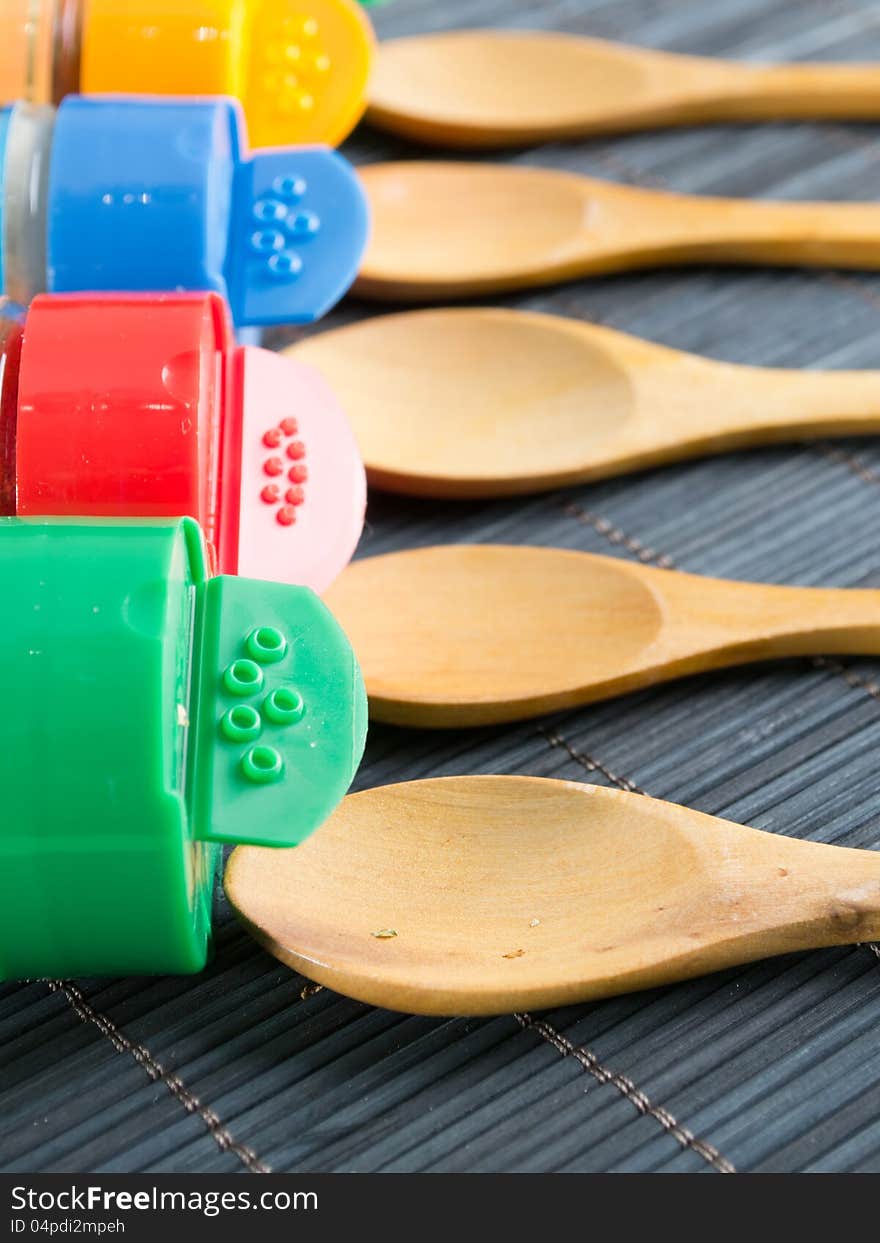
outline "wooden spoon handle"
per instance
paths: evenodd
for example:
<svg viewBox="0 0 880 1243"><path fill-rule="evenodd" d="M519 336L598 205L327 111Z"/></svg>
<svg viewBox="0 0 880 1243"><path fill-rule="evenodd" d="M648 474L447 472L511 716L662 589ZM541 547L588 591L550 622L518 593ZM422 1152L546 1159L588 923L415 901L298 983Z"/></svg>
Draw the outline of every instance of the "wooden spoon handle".
<svg viewBox="0 0 880 1243"><path fill-rule="evenodd" d="M707 362L684 355L676 357L667 370L668 393L664 404L663 373L646 369L633 375L643 419L627 433L639 448L639 440L659 450L657 460L676 460L690 453L716 452L768 442L785 442L802 437L871 435L880 432L880 371L799 371Z"/></svg>
<svg viewBox="0 0 880 1243"><path fill-rule="evenodd" d="M880 427L880 371L801 371L778 369L745 369L747 373L755 376L755 385L751 392L759 408L752 401L749 416L751 425L790 436L799 434L844 436L876 433ZM749 392L744 390L741 401L731 408L741 417L745 414L742 406L749 400ZM746 382L742 389L750 389Z"/></svg>
<svg viewBox="0 0 880 1243"><path fill-rule="evenodd" d="M830 119L871 120L880 116L880 66L873 64L788 64L766 66L726 65L725 69L735 68L735 73L725 74L726 89L715 98L710 94L700 105L694 104L687 119L697 121L718 120Z"/></svg>
<svg viewBox="0 0 880 1243"><path fill-rule="evenodd" d="M706 579L687 574L639 568L639 574L649 576L654 591L658 594L667 624L661 638L667 676L762 660L825 654L846 655L880 655L880 591L864 589L833 589L774 586Z"/></svg>
<svg viewBox="0 0 880 1243"><path fill-rule="evenodd" d="M597 238L587 225L582 236L584 271L664 263L700 263L723 262L876 269L880 266L880 206L868 203L796 203L696 197L654 192L648 197L644 191L615 186L617 216L613 237Z"/></svg>

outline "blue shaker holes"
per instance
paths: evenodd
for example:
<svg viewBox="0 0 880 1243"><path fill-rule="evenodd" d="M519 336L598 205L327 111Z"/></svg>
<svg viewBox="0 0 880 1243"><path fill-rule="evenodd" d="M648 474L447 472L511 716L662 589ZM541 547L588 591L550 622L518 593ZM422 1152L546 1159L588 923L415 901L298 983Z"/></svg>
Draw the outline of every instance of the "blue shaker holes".
<svg viewBox="0 0 880 1243"><path fill-rule="evenodd" d="M314 212L306 210L293 212L286 220L286 228L291 235L300 239L314 236L320 229L320 219Z"/></svg>
<svg viewBox="0 0 880 1243"><path fill-rule="evenodd" d="M303 267L303 261L299 255L291 251L279 251L268 258L267 267L272 275L281 279L290 279L297 276Z"/></svg>
<svg viewBox="0 0 880 1243"><path fill-rule="evenodd" d="M258 221L271 223L282 221L286 218L288 211L287 205L278 199L264 198L256 201L253 208L253 215Z"/></svg>
<svg viewBox="0 0 880 1243"><path fill-rule="evenodd" d="M283 233L276 229L264 229L253 232L250 239L252 248L257 254L270 254L281 251L285 244L285 238Z"/></svg>
<svg viewBox="0 0 880 1243"><path fill-rule="evenodd" d="M302 261L294 250L282 250L273 255L266 266L273 276L287 277L298 276L302 270Z"/></svg>
<svg viewBox="0 0 880 1243"><path fill-rule="evenodd" d="M289 202L296 202L303 198L308 188L305 179L293 175L278 176L273 183L273 191L281 198Z"/></svg>
<svg viewBox="0 0 880 1243"><path fill-rule="evenodd" d="M323 224L317 212L299 206L309 188L305 179L295 174L275 176L269 191L257 199L252 206L252 218L259 226L250 233L249 248L257 268L257 280L262 283L279 285L296 280L304 268L304 259L293 244L303 245L318 235Z"/></svg>

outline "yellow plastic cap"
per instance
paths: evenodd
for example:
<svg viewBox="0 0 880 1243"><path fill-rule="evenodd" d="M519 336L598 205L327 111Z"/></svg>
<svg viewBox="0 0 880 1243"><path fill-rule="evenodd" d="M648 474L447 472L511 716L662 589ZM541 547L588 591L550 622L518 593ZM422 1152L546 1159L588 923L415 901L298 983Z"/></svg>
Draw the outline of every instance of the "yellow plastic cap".
<svg viewBox="0 0 880 1243"><path fill-rule="evenodd" d="M245 107L251 144L256 147L317 143L336 145L350 133L364 111L374 42L371 26L356 0L173 0L86 0L82 40L81 90L85 93L126 92L183 95L228 94L239 96Z"/></svg>

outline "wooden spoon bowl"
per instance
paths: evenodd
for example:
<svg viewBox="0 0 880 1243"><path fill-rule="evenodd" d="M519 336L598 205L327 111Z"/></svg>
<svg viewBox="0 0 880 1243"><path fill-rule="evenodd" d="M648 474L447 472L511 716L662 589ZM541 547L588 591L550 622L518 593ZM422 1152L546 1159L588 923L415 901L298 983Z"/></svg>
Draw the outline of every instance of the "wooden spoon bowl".
<svg viewBox="0 0 880 1243"><path fill-rule="evenodd" d="M718 580L585 553L546 548L491 545L456 545L416 549L361 560L349 565L324 598L350 638L364 674L372 718L409 727L458 727L511 721L606 698L672 678L761 659L824 654L880 655L880 591L772 586Z"/></svg>
<svg viewBox="0 0 880 1243"><path fill-rule="evenodd" d="M799 372L719 363L656 345L603 327L554 316L502 309L461 308L415 311L376 317L304 339L286 352L323 373L352 422L373 486L408 495L461 498L510 495L566 486L705 453L812 436L875 434L880 430L880 372Z"/></svg>
<svg viewBox="0 0 880 1243"><path fill-rule="evenodd" d="M240 846L233 855L224 881L229 899L250 932L275 956L312 979L371 1004L426 1014L487 1014L563 1005L676 981L774 954L873 939L880 935L880 855L775 836L642 796L570 782L534 778L486 776L419 781L350 795L320 832L293 851Z"/></svg>

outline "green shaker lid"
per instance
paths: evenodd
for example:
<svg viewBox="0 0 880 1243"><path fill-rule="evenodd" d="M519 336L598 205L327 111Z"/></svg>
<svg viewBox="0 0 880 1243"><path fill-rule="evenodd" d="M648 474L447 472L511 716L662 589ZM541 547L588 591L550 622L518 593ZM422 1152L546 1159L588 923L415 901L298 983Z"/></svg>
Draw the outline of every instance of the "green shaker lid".
<svg viewBox="0 0 880 1243"><path fill-rule="evenodd" d="M0 830L0 978L197 971L205 964L213 883L223 841L294 847L320 825L344 795L360 761L366 733L366 699L359 669L345 636L327 609L308 588L208 575L204 542L197 524L190 519L150 521L4 518L0 520L0 597L3 601L0 664L4 709L0 716L0 766L5 812Z"/></svg>

